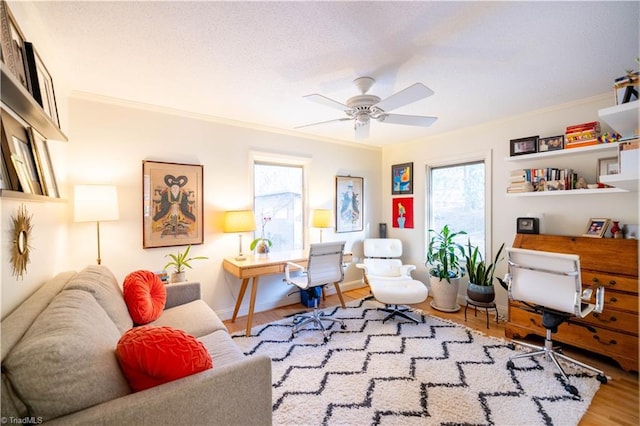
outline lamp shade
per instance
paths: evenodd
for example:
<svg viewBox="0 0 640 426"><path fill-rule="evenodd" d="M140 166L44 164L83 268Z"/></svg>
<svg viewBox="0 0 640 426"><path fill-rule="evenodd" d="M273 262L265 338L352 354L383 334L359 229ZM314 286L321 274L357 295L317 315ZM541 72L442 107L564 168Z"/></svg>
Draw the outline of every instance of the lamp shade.
<svg viewBox="0 0 640 426"><path fill-rule="evenodd" d="M112 185L76 185L74 189L74 220L77 222L119 220L119 210L117 192L116 187Z"/></svg>
<svg viewBox="0 0 640 426"><path fill-rule="evenodd" d="M249 232L256 229L255 218L253 211L249 210L242 210L238 211L229 211L225 212L223 229L225 233Z"/></svg>
<svg viewBox="0 0 640 426"><path fill-rule="evenodd" d="M331 226L332 216L332 211L328 209L316 209L312 211L312 227L319 228L328 228Z"/></svg>

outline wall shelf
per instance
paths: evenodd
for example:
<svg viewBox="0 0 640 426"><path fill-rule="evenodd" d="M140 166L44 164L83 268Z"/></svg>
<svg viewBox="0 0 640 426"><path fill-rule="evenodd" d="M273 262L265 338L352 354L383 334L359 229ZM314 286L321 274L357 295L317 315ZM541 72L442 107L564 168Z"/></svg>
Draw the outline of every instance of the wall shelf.
<svg viewBox="0 0 640 426"><path fill-rule="evenodd" d="M617 188L584 189L569 190L547 191L524 192L518 193L507 193L506 196L510 198L525 197L534 197L557 196L573 196L577 195L579 196L586 195L605 194L624 193L629 191L627 190L615 187Z"/></svg>
<svg viewBox="0 0 640 426"><path fill-rule="evenodd" d="M585 147L564 149L560 150L515 156L505 157L505 161L513 162L528 161L553 157L582 154L588 154L598 152L606 152L611 151L617 153L618 147L618 143L613 143L599 144Z"/></svg>
<svg viewBox="0 0 640 426"><path fill-rule="evenodd" d="M640 101L634 101L625 103L602 109L598 111L599 118L609 125L614 130L624 138L627 139L638 135L639 123L639 119Z"/></svg>
<svg viewBox="0 0 640 426"><path fill-rule="evenodd" d="M637 192L639 189L639 178L636 174L636 176L621 174L616 174L612 175L604 175L600 176L600 182L609 185L628 191Z"/></svg>
<svg viewBox="0 0 640 426"><path fill-rule="evenodd" d="M43 108L39 105L28 91L9 70L3 62L0 62L0 72L1 76L0 85L2 88L2 102L47 139L68 142L67 137L45 112Z"/></svg>
<svg viewBox="0 0 640 426"><path fill-rule="evenodd" d="M60 198L45 196L47 195L30 194L19 191L10 190L6 189L0 189L0 198L5 199L11 199L28 201L45 202L66 202L66 200Z"/></svg>

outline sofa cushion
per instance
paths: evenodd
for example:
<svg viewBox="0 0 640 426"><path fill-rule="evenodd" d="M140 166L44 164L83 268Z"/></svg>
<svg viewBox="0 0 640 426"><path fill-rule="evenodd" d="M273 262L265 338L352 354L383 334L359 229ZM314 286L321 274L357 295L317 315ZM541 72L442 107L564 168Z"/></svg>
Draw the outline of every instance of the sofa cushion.
<svg viewBox="0 0 640 426"><path fill-rule="evenodd" d="M117 327L91 294L85 291L75 289L63 291L54 298L4 360L3 371L15 392L29 409L30 415L42 417L48 420L126 395L131 392L126 380L122 374L113 351L121 335Z"/></svg>
<svg viewBox="0 0 640 426"><path fill-rule="evenodd" d="M131 273L124 278L123 289L124 299L130 315L134 323L138 325L142 325L147 324L157 319L162 314L166 301L166 289L158 276L150 271L140 270Z"/></svg>
<svg viewBox="0 0 640 426"><path fill-rule="evenodd" d="M189 335L183 331L170 327L143 326L130 329L120 339L116 348L116 356L131 388L135 391L139 391L209 369L213 367L211 357L202 343L193 336Z"/></svg>
<svg viewBox="0 0 640 426"><path fill-rule="evenodd" d="M118 282L113 274L108 268L98 265L92 265L87 267L74 276L65 287L65 289L76 289L86 291L92 294L96 300L117 326L122 334L133 326L133 322L129 314Z"/></svg>
<svg viewBox="0 0 640 426"><path fill-rule="evenodd" d="M216 368L239 362L245 359L245 355L237 344L233 341L227 331L219 330L205 336L199 337L198 340L202 342L211 357Z"/></svg>
<svg viewBox="0 0 640 426"><path fill-rule="evenodd" d="M226 327L212 309L203 300L199 299L194 301L173 307L165 310L159 318L148 325L161 326L168 326L182 330L196 337L204 336L217 330L222 330L227 331Z"/></svg>

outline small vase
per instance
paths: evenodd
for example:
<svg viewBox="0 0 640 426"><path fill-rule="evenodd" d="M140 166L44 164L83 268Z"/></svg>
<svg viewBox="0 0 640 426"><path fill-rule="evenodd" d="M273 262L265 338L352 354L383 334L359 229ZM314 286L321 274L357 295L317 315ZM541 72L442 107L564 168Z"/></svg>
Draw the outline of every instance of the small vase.
<svg viewBox="0 0 640 426"><path fill-rule="evenodd" d="M621 238L622 236L621 229L619 226L619 221L613 221L613 224L611 228L610 229L611 237L614 238ZM620 234L619 236L615 234Z"/></svg>
<svg viewBox="0 0 640 426"><path fill-rule="evenodd" d="M269 253L270 249L268 243L263 240L262 240L257 244L256 249L257 253L266 255Z"/></svg>
<svg viewBox="0 0 640 426"><path fill-rule="evenodd" d="M172 273L171 278L171 283L174 283L186 281L186 272L184 271L180 272L176 272Z"/></svg>

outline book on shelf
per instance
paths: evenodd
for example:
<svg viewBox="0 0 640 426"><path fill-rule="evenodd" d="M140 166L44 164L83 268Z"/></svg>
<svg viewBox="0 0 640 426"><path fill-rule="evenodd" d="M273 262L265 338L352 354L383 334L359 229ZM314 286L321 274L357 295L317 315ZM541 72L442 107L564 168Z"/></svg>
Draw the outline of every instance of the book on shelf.
<svg viewBox="0 0 640 426"><path fill-rule="evenodd" d="M565 134L574 133L585 131L595 131L599 132L600 130L600 124L597 120L592 122L585 123L569 126L567 126L566 129Z"/></svg>

